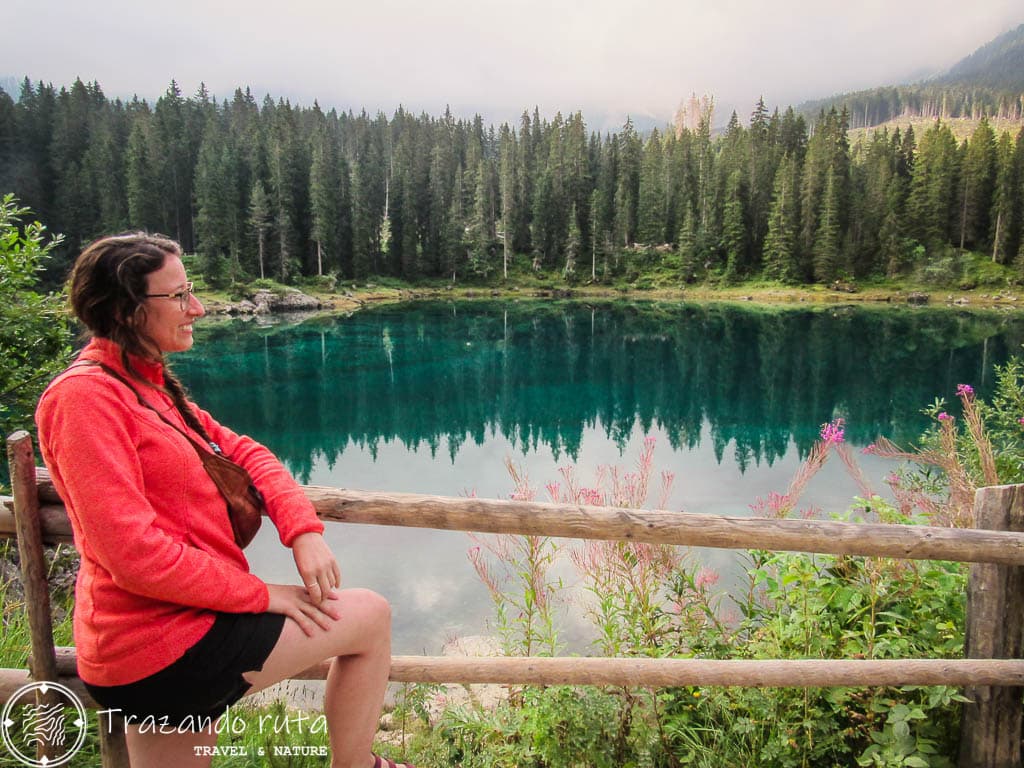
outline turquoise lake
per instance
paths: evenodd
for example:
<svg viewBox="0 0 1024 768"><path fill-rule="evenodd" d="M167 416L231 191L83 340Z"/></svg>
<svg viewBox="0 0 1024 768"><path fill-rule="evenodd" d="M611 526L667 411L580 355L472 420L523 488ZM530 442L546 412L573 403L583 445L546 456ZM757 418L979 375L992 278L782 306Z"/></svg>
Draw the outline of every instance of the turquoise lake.
<svg viewBox="0 0 1024 768"><path fill-rule="evenodd" d="M378 490L507 498L514 486L504 464L508 458L525 470L542 500L546 483L560 480L559 468L571 464L585 486L603 464L632 471L645 437L655 438L654 470L676 473L667 508L712 514L750 515L749 505L772 491L782 492L825 422L844 418L848 443L859 449L882 435L908 446L928 424L920 410L940 396L952 402L958 383L971 383L983 397L993 385L993 367L1022 349L1024 318L1016 313L856 306L759 307L725 304L525 301L421 302L367 308L350 316L319 316L307 319L204 321L197 325L195 348L173 362L195 399L220 421L267 444L303 483ZM490 599L466 557L472 542L467 534L416 529L331 524L326 534L341 563L345 586L371 586L392 599L396 653L438 653L447 638L489 633ZM828 512L845 509L859 490L835 460L812 481L800 505ZM267 525L248 552L255 571L267 580L294 582L294 567ZM879 493L893 463L863 455L860 463ZM737 567L735 553L704 549L693 556L724 572ZM582 630L568 626L565 639L583 638Z"/></svg>

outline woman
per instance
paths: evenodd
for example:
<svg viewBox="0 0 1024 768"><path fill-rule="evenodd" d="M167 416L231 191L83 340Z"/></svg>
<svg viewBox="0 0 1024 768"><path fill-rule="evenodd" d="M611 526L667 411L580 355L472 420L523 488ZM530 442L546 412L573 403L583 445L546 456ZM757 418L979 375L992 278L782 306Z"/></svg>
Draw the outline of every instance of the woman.
<svg viewBox="0 0 1024 768"><path fill-rule="evenodd" d="M82 251L69 280L71 307L92 337L76 363L53 381L42 396L36 414L42 454L68 510L82 564L77 578L74 626L80 676L95 699L106 709L118 709L126 718L128 751L134 768L210 764L202 749L217 742L210 722L241 697L286 678L326 658L332 658L324 702L334 766L395 766L371 754L390 664L390 605L368 589L340 589L340 568L322 536L323 527L301 489L267 448L220 425L188 400L166 364L164 355L193 347L193 322L206 313L187 279L178 243L158 236L132 233L99 239ZM224 500L183 431L202 444L217 443L226 455L249 471L284 545L291 548L301 585L266 584L254 575L233 536ZM169 728L146 727L146 718L166 718ZM188 730L205 717L208 727Z"/></svg>

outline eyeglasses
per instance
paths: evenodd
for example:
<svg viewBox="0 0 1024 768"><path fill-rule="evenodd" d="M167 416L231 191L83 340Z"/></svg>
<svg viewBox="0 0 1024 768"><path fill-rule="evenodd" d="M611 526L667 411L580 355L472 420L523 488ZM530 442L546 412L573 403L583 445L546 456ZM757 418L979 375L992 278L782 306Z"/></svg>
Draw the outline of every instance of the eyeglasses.
<svg viewBox="0 0 1024 768"><path fill-rule="evenodd" d="M190 305L192 297L194 294L194 283L190 281L185 284L184 290L175 293L155 294L146 294L146 298L166 298L178 300L181 311L187 311Z"/></svg>

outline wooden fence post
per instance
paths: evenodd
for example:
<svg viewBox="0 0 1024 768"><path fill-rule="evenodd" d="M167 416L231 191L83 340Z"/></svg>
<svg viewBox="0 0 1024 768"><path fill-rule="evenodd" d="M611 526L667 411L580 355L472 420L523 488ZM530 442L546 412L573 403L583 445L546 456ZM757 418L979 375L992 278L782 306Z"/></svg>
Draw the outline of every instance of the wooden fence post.
<svg viewBox="0 0 1024 768"><path fill-rule="evenodd" d="M58 676L47 575L47 566L43 550L38 493L36 489L35 464L31 437L26 431L17 431L8 437L7 443L21 573L30 633L29 667L33 681L58 682ZM60 756L55 746L44 740L37 746L37 758L45 764ZM53 705L60 704L55 692L46 694L37 690L37 704Z"/></svg>
<svg viewBox="0 0 1024 768"><path fill-rule="evenodd" d="M971 567L968 587L965 641L965 658L1021 659L1024 639L1024 567L989 564L976 564ZM1024 688L1012 687L968 686L963 693L971 702L963 705L959 762L960 768L1017 768L1021 765L1022 699ZM976 493L974 507L975 527L991 530L1024 531L1024 485L980 488Z"/></svg>
<svg viewBox="0 0 1024 768"><path fill-rule="evenodd" d="M17 533L17 540L30 634L31 650L29 665L33 681L48 681L59 682L46 563L42 539L39 497L36 482L36 469L31 436L26 431L17 431L8 437L7 442ZM102 768L128 768L129 764L122 719L118 716L114 722L99 717ZM41 743L37 749L37 759L51 762L60 757L59 751L50 743ZM37 703L58 704L60 700L53 694L43 694L37 691Z"/></svg>

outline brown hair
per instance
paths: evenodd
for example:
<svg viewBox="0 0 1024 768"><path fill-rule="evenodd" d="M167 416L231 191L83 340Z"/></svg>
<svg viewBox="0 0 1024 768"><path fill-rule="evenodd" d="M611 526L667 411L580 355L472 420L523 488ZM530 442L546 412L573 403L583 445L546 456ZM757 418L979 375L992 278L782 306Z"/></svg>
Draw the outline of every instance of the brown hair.
<svg viewBox="0 0 1024 768"><path fill-rule="evenodd" d="M178 242L164 236L138 231L103 237L89 244L78 257L69 276L69 299L74 314L86 327L91 335L113 341L121 348L122 365L132 378L148 386L154 386L136 372L129 356L152 357L154 353L164 364L165 388L188 425L205 438L209 439L189 405L182 385L170 370L153 341L142 331L146 318L145 302L148 289L148 275L160 269L169 255L181 257L182 251Z"/></svg>

